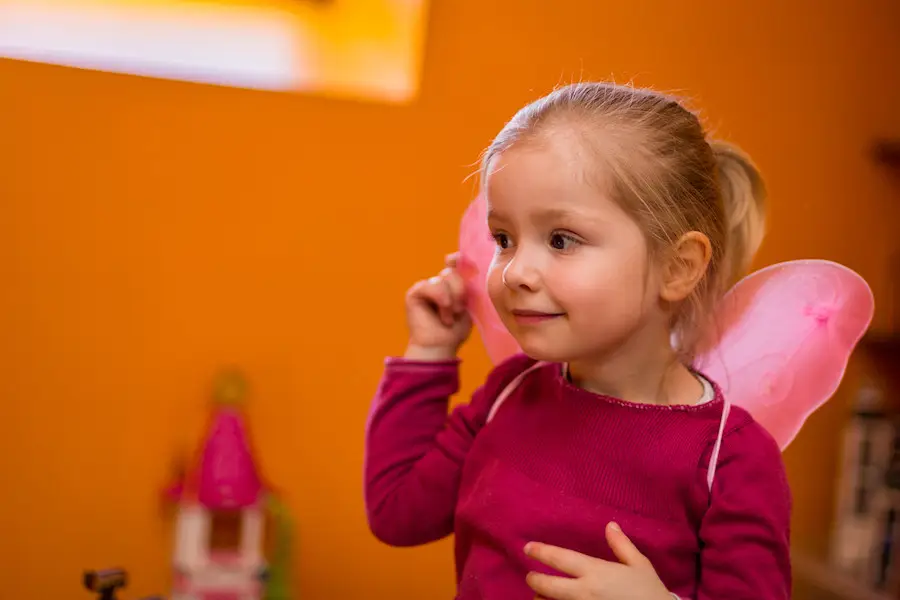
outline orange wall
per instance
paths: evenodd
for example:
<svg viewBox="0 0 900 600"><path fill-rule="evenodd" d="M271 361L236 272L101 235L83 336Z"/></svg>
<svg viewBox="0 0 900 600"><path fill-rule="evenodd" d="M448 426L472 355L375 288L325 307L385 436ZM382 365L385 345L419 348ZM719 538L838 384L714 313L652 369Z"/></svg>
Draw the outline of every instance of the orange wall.
<svg viewBox="0 0 900 600"><path fill-rule="evenodd" d="M134 575L128 598L167 589L171 529L156 500L173 458L192 449L202 424L208 384L217 366L234 361L246 368L255 386L251 417L265 472L286 491L300 527L296 563L301 598L328 600L363 598L450 598L453 578L449 543L403 552L381 546L366 532L361 493L362 430L383 355L401 350L404 340L402 293L413 280L440 267L443 253L454 248L456 222L473 189L461 182L487 141L520 104L564 80L610 76L688 93L726 136L742 143L766 169L774 198L772 229L759 263L809 256L836 259L862 272L882 300L888 293L885 258L895 226L900 192L865 155L872 137L898 132L898 5L891 0L854 4L765 0L734 7L707 0L676 10L675 4L560 0L552 13L540 2L458 0L432 3L423 96L410 108L212 88L0 61L0 418L0 597L81 598L80 569L124 564ZM839 399L815 415L787 456L797 499L797 538L812 546L824 539L831 494L815 488L833 477L834 437L845 407ZM467 350L466 390L471 390L488 366L475 344ZM878 324L891 325L882 307Z"/></svg>

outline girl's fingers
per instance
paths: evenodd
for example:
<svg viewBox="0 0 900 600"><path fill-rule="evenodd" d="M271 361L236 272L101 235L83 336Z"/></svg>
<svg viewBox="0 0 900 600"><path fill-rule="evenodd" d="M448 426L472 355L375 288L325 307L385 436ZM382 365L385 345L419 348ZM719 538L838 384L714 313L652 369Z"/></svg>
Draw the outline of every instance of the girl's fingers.
<svg viewBox="0 0 900 600"><path fill-rule="evenodd" d="M462 278L456 270L447 268L441 274L449 290L451 301L451 306L455 314L463 313L466 307L465 298L465 283Z"/></svg>

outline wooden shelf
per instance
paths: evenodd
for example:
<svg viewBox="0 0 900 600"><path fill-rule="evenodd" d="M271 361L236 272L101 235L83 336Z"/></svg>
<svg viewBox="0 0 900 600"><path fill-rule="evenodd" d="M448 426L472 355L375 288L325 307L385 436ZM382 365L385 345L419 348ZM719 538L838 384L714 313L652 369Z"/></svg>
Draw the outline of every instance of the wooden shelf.
<svg viewBox="0 0 900 600"><path fill-rule="evenodd" d="M882 140L875 143L873 151L874 157L879 163L895 169L900 169L900 140Z"/></svg>
<svg viewBox="0 0 900 600"><path fill-rule="evenodd" d="M828 565L809 557L792 553L792 562L795 579L841 600L897 600L896 597L881 591L870 589L856 581L851 577Z"/></svg>
<svg viewBox="0 0 900 600"><path fill-rule="evenodd" d="M900 334L889 332L882 332L870 331L865 334L860 343L860 347L865 350L870 350L874 351L896 353L900 352Z"/></svg>

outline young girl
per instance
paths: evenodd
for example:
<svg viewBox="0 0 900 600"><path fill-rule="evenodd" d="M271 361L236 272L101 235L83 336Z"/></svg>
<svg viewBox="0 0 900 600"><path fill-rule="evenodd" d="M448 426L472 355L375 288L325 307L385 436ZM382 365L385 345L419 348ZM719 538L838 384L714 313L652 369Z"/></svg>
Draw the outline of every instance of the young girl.
<svg viewBox="0 0 900 600"><path fill-rule="evenodd" d="M452 257L442 274L414 285L406 295L410 340L403 358L388 358L367 429L365 478L368 520L376 537L397 547L424 544L454 533L459 600L604 599L784 600L790 597L789 525L791 500L780 451L773 438L740 407L727 411L718 385L689 367L720 295L745 269L762 238L763 186L755 167L734 148L707 139L698 119L675 100L654 92L601 83L583 83L564 87L522 109L501 131L485 154L481 172L497 251L488 276L488 292L501 318L524 352L497 366L471 400L448 415L448 398L458 390L458 350L471 331L463 286Z"/></svg>

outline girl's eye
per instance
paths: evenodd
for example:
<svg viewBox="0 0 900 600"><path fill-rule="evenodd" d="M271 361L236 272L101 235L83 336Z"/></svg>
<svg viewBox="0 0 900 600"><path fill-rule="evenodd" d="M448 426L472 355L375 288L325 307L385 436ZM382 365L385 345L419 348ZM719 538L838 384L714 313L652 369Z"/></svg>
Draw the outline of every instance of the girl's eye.
<svg viewBox="0 0 900 600"><path fill-rule="evenodd" d="M503 233L497 233L492 236L494 240L498 247L502 249L506 249L510 247L511 243L508 235Z"/></svg>
<svg viewBox="0 0 900 600"><path fill-rule="evenodd" d="M575 245L581 242L573 236L562 233L555 233L550 236L550 245L553 249L562 251L569 250Z"/></svg>

